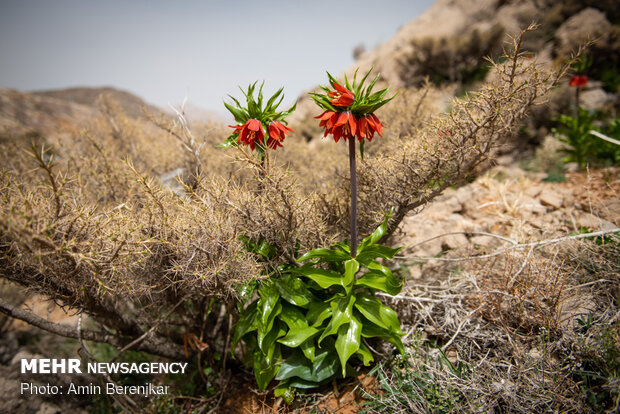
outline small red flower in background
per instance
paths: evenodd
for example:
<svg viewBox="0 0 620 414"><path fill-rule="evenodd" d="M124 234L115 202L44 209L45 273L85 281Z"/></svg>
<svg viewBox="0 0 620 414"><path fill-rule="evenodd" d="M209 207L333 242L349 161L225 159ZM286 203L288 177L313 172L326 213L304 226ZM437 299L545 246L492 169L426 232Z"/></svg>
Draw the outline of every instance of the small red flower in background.
<svg viewBox="0 0 620 414"><path fill-rule="evenodd" d="M588 81L588 77L584 75L576 75L571 77L569 84L572 87L582 87L586 85Z"/></svg>
<svg viewBox="0 0 620 414"><path fill-rule="evenodd" d="M347 107L352 105L355 99L355 97L353 93L344 87L334 81L333 86L336 90L328 93L329 97L332 98L330 101L334 106L338 106Z"/></svg>
<svg viewBox="0 0 620 414"><path fill-rule="evenodd" d="M366 114L359 118L358 120L357 137L360 142L366 137L370 143L374 136L375 132L382 136L383 130L383 126L377 116L373 114Z"/></svg>
<svg viewBox="0 0 620 414"><path fill-rule="evenodd" d="M245 124L241 125L230 125L228 126L235 129L234 133L239 133L237 144L243 143L242 144L250 146L251 149L254 150L256 146L256 142L262 144L264 139L265 133L262 127L261 122L255 119L248 119Z"/></svg>
<svg viewBox="0 0 620 414"><path fill-rule="evenodd" d="M268 147L274 150L282 146L282 142L285 138L286 135L294 131L290 128L289 128L282 123L278 121L273 121L269 123L268 130L269 135L267 143Z"/></svg>

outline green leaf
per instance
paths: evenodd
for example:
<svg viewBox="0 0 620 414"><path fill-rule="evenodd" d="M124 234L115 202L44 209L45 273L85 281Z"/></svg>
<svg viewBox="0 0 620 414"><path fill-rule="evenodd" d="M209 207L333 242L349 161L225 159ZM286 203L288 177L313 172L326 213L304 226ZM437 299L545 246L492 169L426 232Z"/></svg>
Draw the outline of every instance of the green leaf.
<svg viewBox="0 0 620 414"><path fill-rule="evenodd" d="M328 325L319 339L318 343L320 344L324 338L330 335L335 334L342 325L351 321L353 314L352 309L355 302L355 296L351 294L350 295L343 297L339 300L335 300L331 303L332 317Z"/></svg>
<svg viewBox="0 0 620 414"><path fill-rule="evenodd" d="M308 267L305 266L296 270L298 272L316 282L321 288L325 289L330 287L334 285L342 285L342 275L334 271L321 269L308 266Z"/></svg>
<svg viewBox="0 0 620 414"><path fill-rule="evenodd" d="M402 284L392 275L387 275L372 271L365 274L355 282L355 286L363 286L368 287L374 289L380 290L393 296L398 294L402 289Z"/></svg>
<svg viewBox="0 0 620 414"><path fill-rule="evenodd" d="M285 335L286 332L282 325L280 321L276 321L271 331L265 335L262 343L259 343L259 347L265 357L265 359L269 364L273 364L274 362L273 358L276 348L279 348L279 344L276 343L277 339Z"/></svg>
<svg viewBox="0 0 620 414"><path fill-rule="evenodd" d="M309 310L306 316L309 325L315 326L319 326L326 319L331 316L332 310L330 307L329 303L321 302L312 302L310 305Z"/></svg>
<svg viewBox="0 0 620 414"><path fill-rule="evenodd" d="M387 228L389 219L393 213L394 209L395 208L391 208L381 225L370 235L363 239L360 245L360 252L364 250L365 247L372 245L378 242L387 232Z"/></svg>
<svg viewBox="0 0 620 414"><path fill-rule="evenodd" d="M369 349L362 343L360 343L360 348L356 351L355 355L359 357L362 362L364 366L369 366L370 363L374 361L374 359Z"/></svg>
<svg viewBox="0 0 620 414"><path fill-rule="evenodd" d="M328 350L323 352L316 356L312 369L312 375L315 381L321 382L335 375L337 371L338 365L338 360L333 352Z"/></svg>
<svg viewBox="0 0 620 414"><path fill-rule="evenodd" d="M277 303L278 303L279 295L278 291L271 281L264 281L259 288L259 297L258 308L260 315L260 321L263 326L268 326L268 320Z"/></svg>
<svg viewBox="0 0 620 414"><path fill-rule="evenodd" d="M235 331L233 337L232 343L232 347L233 353L237 344L242 337L249 332L256 330L257 328L256 318L258 313L257 310L257 301L255 301L245 310L236 325Z"/></svg>
<svg viewBox="0 0 620 414"><path fill-rule="evenodd" d="M405 351L401 338L402 334L394 333L390 332L385 329L380 327L369 321L364 321L362 325L362 329L361 336L366 338L370 338L377 337L386 341L394 345L398 350L404 357Z"/></svg>
<svg viewBox="0 0 620 414"><path fill-rule="evenodd" d="M283 398L285 402L289 405L293 403L295 396L295 391L293 387L291 387L289 381L280 383L275 389L274 392L274 396L277 398Z"/></svg>
<svg viewBox="0 0 620 414"><path fill-rule="evenodd" d="M269 364L263 356L260 350L257 350L254 354L254 372L258 387L262 392L266 389L270 382L276 375L280 367L276 365Z"/></svg>
<svg viewBox="0 0 620 414"><path fill-rule="evenodd" d="M315 358L315 349L314 340L310 338L301 344L300 348L304 354L310 361L314 362Z"/></svg>
<svg viewBox="0 0 620 414"><path fill-rule="evenodd" d="M307 327L308 323L303 313L297 308L287 303L282 303L282 310L279 316L282 321L291 329Z"/></svg>
<svg viewBox="0 0 620 414"><path fill-rule="evenodd" d="M312 367L307 359L299 352L295 352L283 361L277 374L276 379L281 381L289 378L296 377L310 381L314 381L314 378L312 374Z"/></svg>
<svg viewBox="0 0 620 414"><path fill-rule="evenodd" d="M265 323L259 320L258 327L258 333L257 337L259 348L263 349L263 342L266 336L272 331L275 319L277 315L281 312L282 306L281 302L278 301L275 305L272 312L270 314Z"/></svg>
<svg viewBox="0 0 620 414"><path fill-rule="evenodd" d="M354 259L350 259L345 262L345 270L343 284L346 287L351 285L355 279L355 276L358 271L360 266L358 261Z"/></svg>
<svg viewBox="0 0 620 414"><path fill-rule="evenodd" d="M316 335L320 331L314 327L306 327L302 328L296 328L289 330L287 334L282 338L277 341L289 347L293 348L298 347L304 342L308 339Z"/></svg>
<svg viewBox="0 0 620 414"><path fill-rule="evenodd" d="M306 307L312 301L316 300L305 284L302 280L289 274L275 281L278 291L285 300L297 306Z"/></svg>
<svg viewBox="0 0 620 414"><path fill-rule="evenodd" d="M318 258L322 259L324 261L342 261L346 260L351 259L351 256L342 251L333 249L323 248L319 248L310 251L306 253L297 260L300 261L304 261L309 259Z"/></svg>
<svg viewBox="0 0 620 414"><path fill-rule="evenodd" d="M342 371L342 375L346 377L346 364L349 358L359 350L360 346L361 322L354 316L352 316L350 322L346 325L339 326L338 335L336 342L336 350L340 360Z"/></svg>
<svg viewBox="0 0 620 414"><path fill-rule="evenodd" d="M375 297L368 295L362 295L358 295L355 305L357 309L365 316L374 323L394 333L401 334L400 322L396 313L393 309L383 305L381 301ZM367 316L372 314L372 317Z"/></svg>
<svg viewBox="0 0 620 414"><path fill-rule="evenodd" d="M385 246L377 244L373 244L364 246L358 254L356 258L359 262L365 264L379 257L390 260L403 248L392 248Z"/></svg>

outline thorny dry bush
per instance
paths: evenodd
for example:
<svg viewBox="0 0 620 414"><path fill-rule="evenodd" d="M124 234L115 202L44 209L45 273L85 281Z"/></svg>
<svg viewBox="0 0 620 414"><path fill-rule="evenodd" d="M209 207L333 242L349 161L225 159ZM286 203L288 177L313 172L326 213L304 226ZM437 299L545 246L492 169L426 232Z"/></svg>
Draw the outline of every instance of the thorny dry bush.
<svg viewBox="0 0 620 414"><path fill-rule="evenodd" d="M183 123L158 122L159 128L123 116L110 102L102 104L103 116L81 135L55 142L49 152L37 147L27 153L17 146L6 146L0 181L0 277L23 285L74 311L87 314L100 324L100 330L82 330L82 337L122 346L134 340L134 348L169 357L184 357L183 346L188 337L224 350L232 320L233 300L242 284L261 275L261 266L253 255L245 251L239 237L245 235L256 241L266 240L277 248L277 261L290 261L296 248L301 252L342 239L348 222L348 196L345 173L333 161L341 158L340 147L290 138L278 158L261 165L239 148L228 154L214 147L225 135L219 127L193 130ZM408 212L423 206L449 186L465 181L514 132L530 107L548 92L558 78L517 53L521 39L517 39L513 56L497 66L494 81L471 96L454 101L449 112L424 123L409 117L426 112L403 113L400 108L385 118L400 124L399 131L379 142L382 148L366 157L359 170L361 216L360 235L367 234L393 205L397 210L389 225L391 234ZM62 329L1 301L0 310L57 333L75 337L74 329ZM160 182L163 174L182 167L187 174L180 174L182 191L172 192ZM221 305L219 315L212 300Z"/></svg>

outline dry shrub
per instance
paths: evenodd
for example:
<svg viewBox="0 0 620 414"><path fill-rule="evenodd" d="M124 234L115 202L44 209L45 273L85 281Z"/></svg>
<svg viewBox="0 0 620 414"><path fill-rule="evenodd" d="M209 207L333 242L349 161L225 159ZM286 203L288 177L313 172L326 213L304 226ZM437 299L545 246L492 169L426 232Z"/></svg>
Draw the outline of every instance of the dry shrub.
<svg viewBox="0 0 620 414"><path fill-rule="evenodd" d="M60 304L91 315L96 322L116 330L115 337L99 330L89 336L121 346L138 337L136 348L171 357L183 357L183 342L190 334L223 350L229 330L220 328L224 317L232 311L237 289L251 279L263 277L259 260L244 250L240 236L273 244L277 262L291 261L296 249L301 252L342 239L347 230L349 199L344 146L287 138L285 149L263 164L243 149L222 150L214 147L229 133L220 127L195 129L157 119L157 126L124 116L115 104L103 101L102 115L85 133L55 141L49 153L36 147L29 155L11 148L15 158L3 163L0 184L0 276L48 296ZM557 78L518 54L520 39L516 39L514 56L497 67L493 82L472 96L453 102L451 111L426 123L427 109L416 109L421 98L403 94L401 107L384 115L399 128L386 136L376 153L369 153L359 169L361 211L360 235L369 233L393 205L396 209L388 231L393 232L407 213L427 203L449 186L469 178L515 130L531 106L551 88ZM162 184L162 175L180 168L185 169L175 193ZM210 312L214 299L221 303L221 317ZM3 302L2 312L13 312Z"/></svg>

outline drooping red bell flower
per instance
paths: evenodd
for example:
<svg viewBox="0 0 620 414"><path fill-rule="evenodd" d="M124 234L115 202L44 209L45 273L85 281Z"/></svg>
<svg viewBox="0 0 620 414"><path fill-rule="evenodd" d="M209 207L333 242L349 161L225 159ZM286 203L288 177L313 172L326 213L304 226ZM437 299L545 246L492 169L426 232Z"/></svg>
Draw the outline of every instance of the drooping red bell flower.
<svg viewBox="0 0 620 414"><path fill-rule="evenodd" d="M365 138L370 142L374 136L375 132L382 136L383 130L383 126L377 116L373 114L366 114L358 119L357 133L357 137L360 142Z"/></svg>
<svg viewBox="0 0 620 414"><path fill-rule="evenodd" d="M584 75L574 75L576 76L572 76L568 84L572 87L582 87L586 85L588 81L588 77Z"/></svg>
<svg viewBox="0 0 620 414"><path fill-rule="evenodd" d="M319 127L324 127L325 129L324 137L331 133L334 126L339 117L339 113L334 111L326 110L320 115L313 118L320 119Z"/></svg>
<svg viewBox="0 0 620 414"><path fill-rule="evenodd" d="M268 147L274 150L278 148L283 146L282 142L285 138L286 135L293 131L293 129L289 128L282 123L278 121L273 121L269 123L268 130L269 138L268 136L267 145Z"/></svg>
<svg viewBox="0 0 620 414"><path fill-rule="evenodd" d="M241 125L229 125L229 127L235 128L234 133L238 133L237 144L242 144L250 146L251 150L255 150L256 144L262 144L264 140L265 133L262 127L262 123L255 119L248 119L245 124Z"/></svg>
<svg viewBox="0 0 620 414"><path fill-rule="evenodd" d="M336 143L342 138L346 141L347 139L355 136L357 129L357 121L355 115L349 111L339 112L338 118L330 132L331 132Z"/></svg>
<svg viewBox="0 0 620 414"><path fill-rule="evenodd" d="M330 99L331 104L335 106L346 107L350 106L354 103L355 98L354 94L346 88L335 82L333 82L333 87L337 90L328 93L328 96L333 99Z"/></svg>

